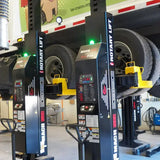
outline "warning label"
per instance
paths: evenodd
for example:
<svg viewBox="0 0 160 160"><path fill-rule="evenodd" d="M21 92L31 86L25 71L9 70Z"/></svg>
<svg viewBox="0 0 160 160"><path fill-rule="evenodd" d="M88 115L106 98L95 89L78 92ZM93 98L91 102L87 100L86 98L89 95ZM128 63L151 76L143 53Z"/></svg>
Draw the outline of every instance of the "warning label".
<svg viewBox="0 0 160 160"><path fill-rule="evenodd" d="M97 127L98 129L98 115L86 115L86 127Z"/></svg>
<svg viewBox="0 0 160 160"><path fill-rule="evenodd" d="M22 121L16 120L16 124L17 123L15 131L24 132L25 132L25 121Z"/></svg>
<svg viewBox="0 0 160 160"><path fill-rule="evenodd" d="M91 143L99 143L99 134L98 115L78 115L78 122L81 126L82 124L82 127L79 127L80 133L83 138L87 138L86 137L88 133L87 129L85 128L88 127L90 131L90 135L87 140L88 141Z"/></svg>
<svg viewBox="0 0 160 160"><path fill-rule="evenodd" d="M99 143L99 128L90 128L91 132L90 137L89 135L88 141L92 143Z"/></svg>
<svg viewBox="0 0 160 160"><path fill-rule="evenodd" d="M18 120L25 120L25 116L24 111L18 111Z"/></svg>

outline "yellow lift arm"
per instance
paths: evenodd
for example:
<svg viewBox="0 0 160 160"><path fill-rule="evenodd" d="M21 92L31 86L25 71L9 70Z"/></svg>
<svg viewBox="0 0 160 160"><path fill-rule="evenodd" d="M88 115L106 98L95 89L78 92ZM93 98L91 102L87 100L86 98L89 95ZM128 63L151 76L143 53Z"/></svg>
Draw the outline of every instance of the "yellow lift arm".
<svg viewBox="0 0 160 160"><path fill-rule="evenodd" d="M132 89L148 88L152 88L153 84L152 86L152 81L150 81L142 80L143 68L144 67L141 67L135 66L135 62L133 61L129 62L127 62L126 65L125 70L125 74L128 75L137 73L138 82L138 86L134 87L136 86L129 87ZM73 95L73 96L76 95L76 89L68 89L67 85L68 79L66 78L60 78L60 75L55 75L55 76L52 81L52 84L55 85L60 84L61 82L62 86L62 92L61 94L57 94L57 96L60 96Z"/></svg>
<svg viewBox="0 0 160 160"><path fill-rule="evenodd" d="M60 78L60 75L55 75L55 76L52 81L53 85L55 85L61 83L62 83L62 93L61 94L57 94L57 96L61 96L72 95L76 95L76 89L68 89L67 85L68 79L66 78Z"/></svg>
<svg viewBox="0 0 160 160"><path fill-rule="evenodd" d="M152 88L153 84L152 86L152 81L150 81L142 80L142 76L144 69L145 68L141 67L135 66L135 62L133 61L129 62L126 63L125 74L128 74L126 75L137 73L138 79L138 86L136 87L132 86L131 88L135 89L142 88Z"/></svg>

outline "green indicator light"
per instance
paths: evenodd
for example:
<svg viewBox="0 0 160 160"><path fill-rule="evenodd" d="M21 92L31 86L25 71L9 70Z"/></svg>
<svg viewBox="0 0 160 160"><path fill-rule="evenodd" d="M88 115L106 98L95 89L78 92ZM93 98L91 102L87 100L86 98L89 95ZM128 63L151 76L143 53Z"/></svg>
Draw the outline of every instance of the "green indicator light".
<svg viewBox="0 0 160 160"><path fill-rule="evenodd" d="M94 45L95 43L95 41L94 40L90 40L89 43L90 45Z"/></svg>
<svg viewBox="0 0 160 160"><path fill-rule="evenodd" d="M33 54L34 57L36 57L36 54Z"/></svg>
<svg viewBox="0 0 160 160"><path fill-rule="evenodd" d="M27 53L23 53L23 57L28 57L30 55Z"/></svg>

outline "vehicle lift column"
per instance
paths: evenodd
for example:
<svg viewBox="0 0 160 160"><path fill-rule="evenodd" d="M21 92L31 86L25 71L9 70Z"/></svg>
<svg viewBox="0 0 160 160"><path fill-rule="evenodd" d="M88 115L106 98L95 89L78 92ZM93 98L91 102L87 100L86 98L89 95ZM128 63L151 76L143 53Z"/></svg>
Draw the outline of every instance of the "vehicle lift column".
<svg viewBox="0 0 160 160"><path fill-rule="evenodd" d="M140 143L135 142L136 138L137 140L136 130L141 123L140 119L141 119L140 109L140 105L136 104L138 103L137 101L139 100L140 102L140 96L136 97L130 97L132 96L125 98L121 100L122 108L122 119L123 135L123 139L120 143L121 146L129 147L133 147L134 148L142 144Z"/></svg>
<svg viewBox="0 0 160 160"><path fill-rule="evenodd" d="M76 72L77 106L77 116L79 128L80 135L85 139L87 132L87 128L91 129L90 130L90 135L86 141L84 142L85 146L85 156L82 157L84 151L82 149L79 143L79 159L84 160L84 157L87 160L118 160L119 158L118 133L117 126L117 103L115 87L115 81L114 60L112 19L112 15L106 12L106 0L91 0L91 16L86 18L86 42L88 45L90 40L94 40L97 44L81 46L76 61Z"/></svg>
<svg viewBox="0 0 160 160"><path fill-rule="evenodd" d="M29 16L29 33L25 36L25 40L23 48L23 53L24 57L18 58L13 70L14 95L13 96L13 117L17 124L14 134L15 134L15 141L11 143L15 143L15 149L16 157L22 158L24 160L34 160L39 158L37 157L47 156L47 136L46 113L45 101L44 82L45 68L44 57L44 53L45 45L44 40L45 34L40 32L41 28L40 7L40 0L28 0ZM53 160L53 157L46 157L45 160ZM13 159L17 159L14 156Z"/></svg>
<svg viewBox="0 0 160 160"><path fill-rule="evenodd" d="M138 128L141 124L141 111L140 96L132 96L125 98L121 100L122 108L122 125L123 131L122 129L123 135L123 139L119 143L120 146L129 147L133 148L133 154L139 155L143 152L150 148L150 144L142 142L137 139L138 134L145 133L145 131L138 131Z"/></svg>

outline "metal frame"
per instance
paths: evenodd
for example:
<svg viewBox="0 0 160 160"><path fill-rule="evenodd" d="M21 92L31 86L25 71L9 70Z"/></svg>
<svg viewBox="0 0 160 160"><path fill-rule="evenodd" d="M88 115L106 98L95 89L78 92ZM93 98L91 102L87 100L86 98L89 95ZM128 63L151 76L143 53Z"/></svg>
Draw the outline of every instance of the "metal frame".
<svg viewBox="0 0 160 160"><path fill-rule="evenodd" d="M18 58L13 70L14 95L13 96L13 116L18 125L17 126L14 133L15 135L15 152L22 152L22 154L16 154L16 156L21 158L24 160L31 160L38 159L38 157L47 156L47 133L46 114L44 86L45 65L44 60L45 38L45 34L40 32L41 31L41 27L40 0L28 0L29 16L29 25L28 23L29 33L25 36L25 40L23 48L23 52L27 52L29 55L28 57L24 57ZM53 160L53 157L46 157L42 159ZM20 118L18 117L20 112L25 115ZM24 124L21 123L21 118Z"/></svg>
<svg viewBox="0 0 160 160"><path fill-rule="evenodd" d="M84 153L79 143L79 159L96 160L101 160L108 159L113 160L119 158L118 135L117 124L117 109L115 87L114 59L113 42L112 17L112 15L106 12L106 0L91 0L91 16L86 17L85 31L85 36L86 44L89 44L89 39L94 39L96 44L91 46L87 45L81 47L78 55L76 61L76 75L77 97L77 120L80 125L82 121L85 121L84 127L91 127L86 125L88 122L87 117L93 118L95 116L97 119L97 123L98 125L96 133L99 135L99 139L95 142L91 140L85 141L85 155L83 158ZM90 89L89 84L84 84L80 82L83 75L88 75L88 74L93 76L94 82L91 82L93 86L92 91L92 96L88 93ZM85 131L80 129L81 137ZM85 109L86 104L88 106L89 110ZM81 115L84 118L86 119L81 119ZM83 91L81 92L81 86ZM94 22L96 18L96 23ZM95 107L90 107L93 105ZM93 110L90 108L94 108Z"/></svg>

